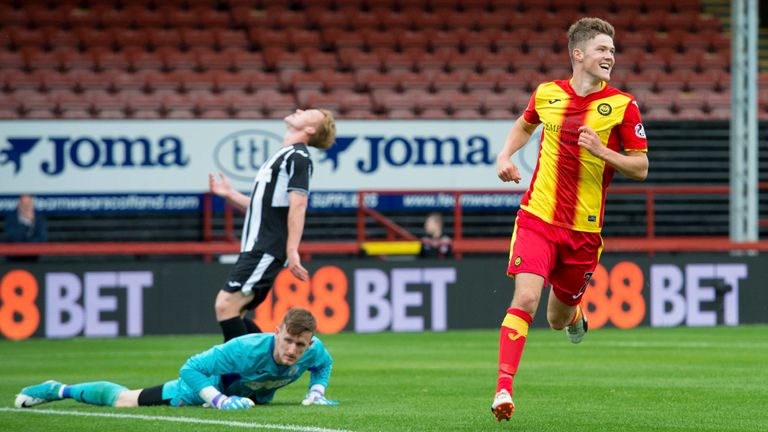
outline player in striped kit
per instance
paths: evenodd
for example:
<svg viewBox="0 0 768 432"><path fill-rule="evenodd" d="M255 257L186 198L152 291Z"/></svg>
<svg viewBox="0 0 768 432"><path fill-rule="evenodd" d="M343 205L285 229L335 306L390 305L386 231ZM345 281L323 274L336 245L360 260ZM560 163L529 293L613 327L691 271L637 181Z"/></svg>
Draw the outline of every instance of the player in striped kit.
<svg viewBox="0 0 768 432"><path fill-rule="evenodd" d="M330 111L323 109L297 110L284 119L287 128L282 147L262 165L255 179L251 195L247 196L234 189L224 175L220 173L220 181L209 175L210 191L246 212L241 241L240 255L223 288L219 291L215 303L216 318L222 329L225 341L242 335L261 331L252 320L246 318L245 313L256 308L267 296L278 273L285 265L299 280L308 280L308 271L302 266L298 249L304 227L312 165L307 146L326 150L334 144L336 130L334 117Z"/></svg>
<svg viewBox="0 0 768 432"><path fill-rule="evenodd" d="M527 336L545 286L552 285L547 306L547 318L551 327L557 330L565 329L571 342L580 343L587 330L587 319L579 305L604 246L601 238L606 192L616 170L637 181L645 180L648 172L647 143L637 104L633 96L607 85L614 63L614 28L599 18L581 18L569 28L568 36L573 75L571 79L542 83L536 89L524 113L510 130L503 148L497 158L497 174L503 182L520 182L520 173L510 157L523 147L539 123L543 126L539 157L529 188L523 198L512 236L507 274L515 279L515 289L511 305L502 323L500 335L497 389L491 409L497 420L510 419L515 407L512 398L513 379L516 374Z"/></svg>

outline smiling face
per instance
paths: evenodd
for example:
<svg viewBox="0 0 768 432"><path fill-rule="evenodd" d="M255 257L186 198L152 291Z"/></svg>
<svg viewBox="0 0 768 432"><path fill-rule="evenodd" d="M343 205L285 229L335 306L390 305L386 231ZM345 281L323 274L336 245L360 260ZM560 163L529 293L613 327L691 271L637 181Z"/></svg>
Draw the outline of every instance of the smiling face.
<svg viewBox="0 0 768 432"><path fill-rule="evenodd" d="M615 49L613 39L609 36L605 34L598 34L593 38L586 41L573 49L574 68L579 67L583 72L595 78L596 80L609 81L611 76L611 72L615 62Z"/></svg>
<svg viewBox="0 0 768 432"><path fill-rule="evenodd" d="M282 325L275 330L275 346L273 356L275 360L279 365L288 366L295 364L304 354L311 345L312 332L305 331L297 335L293 335L288 332L285 325Z"/></svg>

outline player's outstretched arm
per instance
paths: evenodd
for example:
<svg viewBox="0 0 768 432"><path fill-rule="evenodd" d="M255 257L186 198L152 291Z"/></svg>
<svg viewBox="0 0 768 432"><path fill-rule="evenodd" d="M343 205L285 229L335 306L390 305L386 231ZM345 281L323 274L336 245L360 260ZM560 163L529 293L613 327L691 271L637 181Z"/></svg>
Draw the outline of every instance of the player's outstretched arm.
<svg viewBox="0 0 768 432"><path fill-rule="evenodd" d="M218 182L213 174L209 174L209 190L216 195L223 198L233 205L234 205L242 211L246 210L250 204L250 197L247 196L234 189L231 185L227 177L223 173L219 173L220 180Z"/></svg>
<svg viewBox="0 0 768 432"><path fill-rule="evenodd" d="M514 181L516 183L520 183L521 177L518 168L511 160L512 155L524 146L529 140L537 125L528 123L520 116L507 135L502 151L497 155L497 176L504 182Z"/></svg>

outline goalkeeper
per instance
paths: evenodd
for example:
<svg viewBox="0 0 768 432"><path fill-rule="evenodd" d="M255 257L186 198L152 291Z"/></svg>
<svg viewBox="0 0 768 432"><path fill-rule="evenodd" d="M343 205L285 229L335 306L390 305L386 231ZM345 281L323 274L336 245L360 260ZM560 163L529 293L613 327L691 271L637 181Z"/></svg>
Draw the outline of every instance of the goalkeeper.
<svg viewBox="0 0 768 432"><path fill-rule="evenodd" d="M313 336L316 329L316 320L308 310L293 307L286 314L281 324L273 334L261 333L242 336L189 358L181 368L179 378L158 386L135 390L130 390L123 386L105 381L67 385L54 381L49 381L22 389L15 399L15 407L26 408L53 401L71 398L92 405L119 407L129 407L163 405L177 406L209 406L225 410L251 409L255 404L266 404L272 400L277 390L297 380L305 371L310 370L310 387L302 405L336 405L337 402L327 400L324 395L331 374L332 358L319 339Z"/></svg>

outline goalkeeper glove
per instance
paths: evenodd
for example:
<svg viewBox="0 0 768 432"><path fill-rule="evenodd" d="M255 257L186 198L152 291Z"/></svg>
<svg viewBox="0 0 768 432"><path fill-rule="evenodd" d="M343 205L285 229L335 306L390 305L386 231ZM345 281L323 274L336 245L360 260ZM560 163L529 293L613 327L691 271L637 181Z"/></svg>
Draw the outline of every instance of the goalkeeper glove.
<svg viewBox="0 0 768 432"><path fill-rule="evenodd" d="M302 405L308 406L311 405L323 405L334 406L339 404L339 402L326 399L324 395L324 388L320 385L314 385L310 390L305 396L305 398L302 402Z"/></svg>
<svg viewBox="0 0 768 432"><path fill-rule="evenodd" d="M217 408L223 410L236 410L247 409L255 406L254 402L248 398L237 396L227 396L220 394L214 398L211 402L212 405Z"/></svg>

